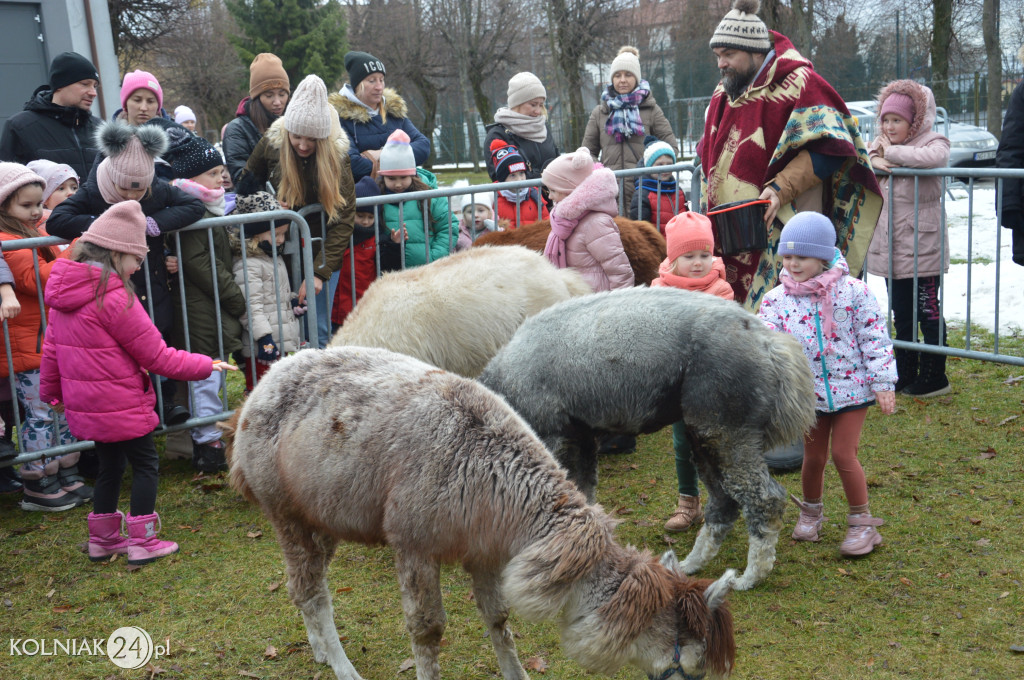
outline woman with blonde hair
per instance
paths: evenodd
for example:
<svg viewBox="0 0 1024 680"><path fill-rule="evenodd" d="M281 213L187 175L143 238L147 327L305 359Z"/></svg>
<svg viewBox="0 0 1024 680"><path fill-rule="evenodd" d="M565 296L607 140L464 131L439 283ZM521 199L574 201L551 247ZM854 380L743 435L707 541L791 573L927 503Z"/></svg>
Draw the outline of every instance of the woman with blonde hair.
<svg viewBox="0 0 1024 680"><path fill-rule="evenodd" d="M264 188L268 180L274 188L278 202L286 209L298 209L306 205L321 204L323 211L322 220L316 214L307 216L313 238L322 237L313 247L318 320L326 321L318 328L322 347L329 338L329 315L327 291L323 291L323 283L330 281L332 273L339 270L354 227L355 193L349 154L349 139L340 126L336 112L328 103L326 86L319 77L310 74L299 84L284 115L272 124L251 155L238 183L238 196L250 195ZM298 291L300 302L305 300L307 293L304 282Z"/></svg>

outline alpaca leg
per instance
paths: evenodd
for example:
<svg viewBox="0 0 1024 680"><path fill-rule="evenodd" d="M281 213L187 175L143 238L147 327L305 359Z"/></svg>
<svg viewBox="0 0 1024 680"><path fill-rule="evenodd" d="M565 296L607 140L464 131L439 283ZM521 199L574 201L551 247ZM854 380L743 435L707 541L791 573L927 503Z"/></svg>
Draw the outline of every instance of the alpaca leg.
<svg viewBox="0 0 1024 680"><path fill-rule="evenodd" d="M596 444L592 432L587 432L581 435L575 430L568 435L559 434L543 437L544 443L560 465L566 472L568 477L586 497L589 503L595 502L597 474ZM586 449L588 441L589 442L589 456Z"/></svg>
<svg viewBox="0 0 1024 680"><path fill-rule="evenodd" d="M446 617L441 600L439 564L422 559L419 555L395 548L395 559L406 625L410 635L418 680L440 680L439 656L440 644L446 625Z"/></svg>
<svg viewBox="0 0 1024 680"><path fill-rule="evenodd" d="M717 466L709 463L710 450L705 448L698 442L693 442L694 458L697 465L699 477L706 487L708 499L704 507L705 521L690 552L680 565L685 573L691 574L700 570L716 555L739 515L739 506L723 487L722 473Z"/></svg>
<svg viewBox="0 0 1024 680"><path fill-rule="evenodd" d="M275 524L285 560L289 595L302 614L314 658L317 662L329 664L339 680L363 680L348 659L340 642L333 616L332 602L326 578L327 568L333 556L337 542L329 537L305 530L300 527L279 522Z"/></svg>
<svg viewBox="0 0 1024 680"><path fill-rule="evenodd" d="M503 596L500 576L490 572L473 572L473 591L475 600L482 619L487 627L489 637L493 645L504 680L528 680L528 676L519 661L512 633L507 626L508 608Z"/></svg>

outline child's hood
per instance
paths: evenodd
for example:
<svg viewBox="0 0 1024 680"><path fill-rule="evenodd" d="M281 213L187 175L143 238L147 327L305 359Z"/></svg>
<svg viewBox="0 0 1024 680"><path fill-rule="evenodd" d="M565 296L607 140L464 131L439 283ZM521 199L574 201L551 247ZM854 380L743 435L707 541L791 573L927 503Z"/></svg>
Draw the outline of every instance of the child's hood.
<svg viewBox="0 0 1024 680"><path fill-rule="evenodd" d="M881 110L882 105L886 98L892 94L897 93L910 97L914 104L915 113L908 132L908 142L923 132L930 132L935 124L936 116L936 103L931 89L912 80L897 80L889 83L881 89L876 100L878 104L877 110ZM876 122L880 133L881 127L881 122L880 117Z"/></svg>
<svg viewBox="0 0 1024 680"><path fill-rule="evenodd" d="M102 269L97 266L62 258L55 262L45 288L44 301L51 308L68 313L73 312L95 300L97 283ZM105 292L108 294L124 287L123 281L115 273L111 273Z"/></svg>
<svg viewBox="0 0 1024 680"><path fill-rule="evenodd" d="M565 198L556 205L560 217L564 219L577 220L587 213L594 211L603 211L617 216L618 183L611 169L601 167L596 169L578 186Z"/></svg>

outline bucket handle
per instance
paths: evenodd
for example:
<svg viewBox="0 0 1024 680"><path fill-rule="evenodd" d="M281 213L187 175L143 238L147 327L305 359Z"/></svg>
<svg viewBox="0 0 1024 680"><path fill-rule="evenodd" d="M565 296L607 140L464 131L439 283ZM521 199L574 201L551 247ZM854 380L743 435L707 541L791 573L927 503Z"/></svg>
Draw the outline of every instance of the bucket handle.
<svg viewBox="0 0 1024 680"><path fill-rule="evenodd" d="M768 199L761 199L719 210L711 211L705 214L708 216L720 214L755 205L766 205L772 202Z"/></svg>

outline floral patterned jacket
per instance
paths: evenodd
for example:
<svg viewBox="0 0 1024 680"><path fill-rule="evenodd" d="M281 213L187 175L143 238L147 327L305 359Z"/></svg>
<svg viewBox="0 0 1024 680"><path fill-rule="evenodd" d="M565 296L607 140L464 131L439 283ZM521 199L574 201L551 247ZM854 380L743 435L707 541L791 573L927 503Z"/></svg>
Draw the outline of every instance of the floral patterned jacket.
<svg viewBox="0 0 1024 680"><path fill-rule="evenodd" d="M891 340L884 316L877 301L864 281L849 276L849 268L844 258L837 251L831 267L841 267L845 275L836 282L832 295L833 309L833 331L830 339L823 338L821 304L810 297L789 295L781 285L770 291L762 302L757 316L770 328L790 334L800 342L809 361L815 380L818 412L833 412L849 407L872 402L875 392L892 391L897 377Z"/></svg>

